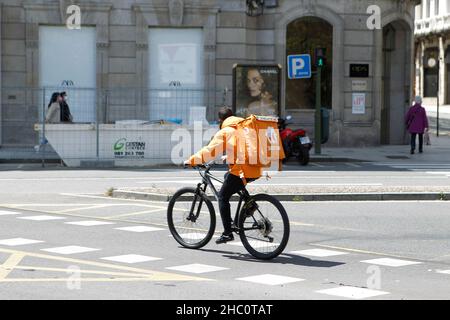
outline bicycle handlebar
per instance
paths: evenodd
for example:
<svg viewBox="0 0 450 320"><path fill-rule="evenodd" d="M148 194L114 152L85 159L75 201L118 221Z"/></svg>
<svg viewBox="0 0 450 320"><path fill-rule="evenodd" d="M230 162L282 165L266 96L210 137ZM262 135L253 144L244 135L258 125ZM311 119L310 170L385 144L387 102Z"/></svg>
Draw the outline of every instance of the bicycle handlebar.
<svg viewBox="0 0 450 320"><path fill-rule="evenodd" d="M198 170L203 169L203 170L208 171L212 168L215 163L214 164L214 160L211 161L205 164L201 164L193 166L183 164L185 169L191 167Z"/></svg>

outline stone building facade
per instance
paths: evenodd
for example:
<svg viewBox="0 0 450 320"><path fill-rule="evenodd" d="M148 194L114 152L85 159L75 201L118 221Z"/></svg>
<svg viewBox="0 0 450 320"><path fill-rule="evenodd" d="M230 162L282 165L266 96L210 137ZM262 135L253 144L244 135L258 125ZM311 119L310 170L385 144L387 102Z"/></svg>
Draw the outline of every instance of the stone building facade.
<svg viewBox="0 0 450 320"><path fill-rule="evenodd" d="M329 27L328 60L330 124L330 146L367 146L383 144L401 144L405 142L403 115L413 96L414 48L414 17L417 1L409 0L289 0L267 1L273 5L265 9L263 15L256 17L247 16L245 0L60 0L0 0L0 89L0 146L28 146L36 144L37 138L32 126L39 120L39 110L44 103L32 89L42 87L43 69L40 57L43 53L41 34L44 27L57 26L64 28L67 19L66 8L72 4L79 5L82 15L82 29L86 26L95 29L95 83L95 90L123 88L151 88L153 44L149 44L149 34L155 29L201 29L201 82L203 88L221 90L233 87L233 66L238 63L251 64L280 64L285 74L287 66L287 52L293 52L296 41L295 27L304 30L308 24L301 25L303 20ZM299 126L314 130L314 111L311 106L298 106L290 102L289 80L283 75L281 81L281 113L291 114ZM381 29L369 29L367 23L371 15L367 9L374 4L380 9ZM149 115L142 111L142 100L137 96L128 101L127 107L135 117L145 118ZM362 65L369 73L359 77L350 73L351 65ZM306 40L310 50L314 43L314 29L306 28L310 38ZM355 108L354 93L364 94L365 100ZM231 95L227 95L227 103L232 103ZM312 83L312 79L305 83L305 89Z"/></svg>
<svg viewBox="0 0 450 320"><path fill-rule="evenodd" d="M424 96L426 104L436 104L437 96L439 96L439 104L450 104L450 5L450 1L446 0L422 0L416 8L415 37L416 39L416 70L415 89L418 95ZM439 69L437 62L439 60Z"/></svg>

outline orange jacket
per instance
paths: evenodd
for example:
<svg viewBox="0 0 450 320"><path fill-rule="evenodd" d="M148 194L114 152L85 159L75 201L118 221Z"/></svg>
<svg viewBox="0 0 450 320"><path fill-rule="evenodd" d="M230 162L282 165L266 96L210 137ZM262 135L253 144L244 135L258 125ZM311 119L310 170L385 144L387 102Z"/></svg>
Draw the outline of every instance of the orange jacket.
<svg viewBox="0 0 450 320"><path fill-rule="evenodd" d="M233 116L228 118L223 122L221 130L217 133L209 144L191 157L189 161L192 166L206 163L215 159L224 154L227 154L227 162L230 168L229 172L234 175L243 178L259 179L262 174L262 168L258 166L254 166L245 164L236 164L237 150L235 133L237 124L245 119Z"/></svg>

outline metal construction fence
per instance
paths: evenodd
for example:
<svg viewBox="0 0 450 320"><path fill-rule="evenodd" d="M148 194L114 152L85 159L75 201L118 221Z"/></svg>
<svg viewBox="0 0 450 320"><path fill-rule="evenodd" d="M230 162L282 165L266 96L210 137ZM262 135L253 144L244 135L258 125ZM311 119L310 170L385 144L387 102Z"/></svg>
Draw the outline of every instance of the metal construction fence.
<svg viewBox="0 0 450 320"><path fill-rule="evenodd" d="M129 88L114 88L102 89L63 87L59 88L2 88L1 90L1 139L0 158L19 158L41 159L43 163L50 158L61 159L69 166L99 165L112 166L138 166L167 164L173 162L173 151L180 143L176 141L177 131L179 140L187 144L180 131L193 133L202 130L202 135L207 131L212 132L217 129L217 111L228 102L227 90L170 88L157 89ZM73 119L72 122L46 123L45 120L52 95L56 92L66 92L68 105ZM192 150L208 137L199 142L193 143L191 139L189 144ZM9 154L2 154L2 150L9 150Z"/></svg>

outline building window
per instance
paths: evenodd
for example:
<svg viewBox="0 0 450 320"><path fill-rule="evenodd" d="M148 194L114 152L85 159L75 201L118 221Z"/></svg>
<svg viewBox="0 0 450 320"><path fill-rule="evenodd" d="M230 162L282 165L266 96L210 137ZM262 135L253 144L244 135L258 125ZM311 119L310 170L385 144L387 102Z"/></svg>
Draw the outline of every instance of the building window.
<svg viewBox="0 0 450 320"><path fill-rule="evenodd" d="M204 62L203 29L199 28L150 28L149 33L149 88L150 92L149 111L151 120L170 119L176 118L185 122L188 120L190 109L195 106L204 106L204 70L203 66Z"/></svg>
<svg viewBox="0 0 450 320"><path fill-rule="evenodd" d="M298 54L310 54L314 61L314 56L315 48L326 48L326 56L327 60L326 65L322 70L322 105L330 109L332 105L332 96L333 42L333 26L324 20L314 17L305 17L294 21L287 26L286 52L286 56ZM289 80L286 72L286 109L314 109L315 105L315 97L316 87L314 77L310 79L303 79Z"/></svg>
<svg viewBox="0 0 450 320"><path fill-rule="evenodd" d="M417 5L415 9L415 14L416 20L418 20L422 19L422 5ZM447 0L449 1L450 1L450 0Z"/></svg>
<svg viewBox="0 0 450 320"><path fill-rule="evenodd" d="M52 26L39 26L39 82L41 87L45 88L45 101L49 101L53 92L57 92L66 91L70 99L70 108L75 122L94 122L96 118L96 74L97 70L96 65L96 28L92 27L84 27L80 30L70 30L66 27Z"/></svg>
<svg viewBox="0 0 450 320"><path fill-rule="evenodd" d="M172 86L177 86L183 88L201 88L203 84L202 62L203 52L202 44L203 42L203 36L202 29L155 28L151 28L149 33L150 71L149 75L151 88L166 88Z"/></svg>
<svg viewBox="0 0 450 320"><path fill-rule="evenodd" d="M440 11L440 1L438 0L434 0L435 2L435 15L438 16Z"/></svg>

